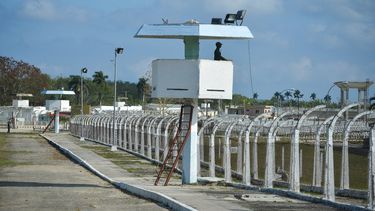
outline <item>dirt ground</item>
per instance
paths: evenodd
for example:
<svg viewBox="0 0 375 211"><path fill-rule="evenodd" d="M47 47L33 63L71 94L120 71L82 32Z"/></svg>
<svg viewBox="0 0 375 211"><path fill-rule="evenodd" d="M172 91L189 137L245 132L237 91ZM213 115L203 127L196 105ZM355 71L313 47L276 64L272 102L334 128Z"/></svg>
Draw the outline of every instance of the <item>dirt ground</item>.
<svg viewBox="0 0 375 211"><path fill-rule="evenodd" d="M46 141L35 134L8 134L0 133L0 210L109 210L167 210L154 203L123 192L115 188L110 184L104 181L92 174L82 167L68 159L50 145Z"/></svg>

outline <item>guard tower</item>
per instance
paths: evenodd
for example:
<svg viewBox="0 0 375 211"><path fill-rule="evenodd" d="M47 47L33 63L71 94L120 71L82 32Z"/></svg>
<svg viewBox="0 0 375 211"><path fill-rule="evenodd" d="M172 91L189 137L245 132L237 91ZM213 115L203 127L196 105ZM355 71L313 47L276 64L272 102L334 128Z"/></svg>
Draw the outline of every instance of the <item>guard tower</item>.
<svg viewBox="0 0 375 211"><path fill-rule="evenodd" d="M198 128L197 124L198 112L198 99L232 99L233 73L233 63L230 61L217 61L205 59L199 59L199 40L245 39L249 39L254 37L247 26L228 25L218 24L201 24L194 20L179 24L143 24L134 37L139 38L182 39L185 47L185 59L159 59L152 61L152 97L157 98L185 98L190 99L193 109L190 139L186 143L184 149L182 167L183 171L182 178L182 183L187 184L197 183L197 164L198 166L197 153L198 141L197 136Z"/></svg>
<svg viewBox="0 0 375 211"><path fill-rule="evenodd" d="M59 133L59 119L60 111L66 112L70 112L71 106L70 108L69 101L70 100L61 100L62 95L75 95L75 92L73 91L57 90L44 90L40 93L42 94L55 96L56 99L54 100L46 100L46 106L47 110L54 110L54 117L55 115L54 121L55 129L55 133Z"/></svg>
<svg viewBox="0 0 375 211"><path fill-rule="evenodd" d="M32 94L22 93L18 93L17 92L16 97L18 97L18 99L13 99L12 102L12 106L17 108L24 107L29 107L29 100L25 99L21 99L24 97L33 97L33 95Z"/></svg>
<svg viewBox="0 0 375 211"><path fill-rule="evenodd" d="M334 83L335 85L339 87L341 92L340 103L342 107L346 106L348 104L349 96L349 89L357 89L358 93L358 102L362 102L363 104L363 110L366 110L368 106L368 91L369 87L373 84L373 81L368 80L366 81L361 81L363 82L355 81L339 81ZM360 107L358 107L358 112L360 112Z"/></svg>

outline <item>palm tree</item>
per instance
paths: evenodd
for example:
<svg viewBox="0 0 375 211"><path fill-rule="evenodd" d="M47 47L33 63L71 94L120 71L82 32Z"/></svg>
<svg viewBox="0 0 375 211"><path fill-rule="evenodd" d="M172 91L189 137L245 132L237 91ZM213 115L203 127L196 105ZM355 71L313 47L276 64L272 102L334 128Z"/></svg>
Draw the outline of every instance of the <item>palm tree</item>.
<svg viewBox="0 0 375 211"><path fill-rule="evenodd" d="M290 107L290 99L292 96L292 94L289 90L285 92L284 95L288 102L288 106Z"/></svg>
<svg viewBox="0 0 375 211"><path fill-rule="evenodd" d="M316 94L314 93L313 92L310 96L311 100L314 101L316 100Z"/></svg>
<svg viewBox="0 0 375 211"><path fill-rule="evenodd" d="M284 94L285 98L288 100L290 100L288 99L292 97L292 95L290 91L286 91Z"/></svg>
<svg viewBox="0 0 375 211"><path fill-rule="evenodd" d="M299 113L299 109L300 103L299 104L300 101L300 97L301 99L304 95L299 91L301 90L295 90L293 95L296 100L297 98L297 105L298 111Z"/></svg>
<svg viewBox="0 0 375 211"><path fill-rule="evenodd" d="M327 94L324 98L324 99L326 103L330 103L331 101L331 96Z"/></svg>
<svg viewBox="0 0 375 211"><path fill-rule="evenodd" d="M76 75L69 75L70 79L68 83L68 87L70 91L71 90L74 91L76 95L75 94L76 98L76 103L78 103L81 95L81 89L80 80L81 80L80 76Z"/></svg>
<svg viewBox="0 0 375 211"><path fill-rule="evenodd" d="M274 96L278 101L281 95L279 92L275 92L274 95Z"/></svg>
<svg viewBox="0 0 375 211"><path fill-rule="evenodd" d="M104 75L103 71L96 71L93 76L93 82L99 86L98 93L98 99L100 107L102 104L103 95L104 91L107 87L107 83L106 80L108 77L108 75Z"/></svg>
<svg viewBox="0 0 375 211"><path fill-rule="evenodd" d="M148 84L147 83L147 79L143 78L139 78L139 80L137 84L138 93L142 96L142 101L144 105L145 98L145 94L149 91L150 88Z"/></svg>

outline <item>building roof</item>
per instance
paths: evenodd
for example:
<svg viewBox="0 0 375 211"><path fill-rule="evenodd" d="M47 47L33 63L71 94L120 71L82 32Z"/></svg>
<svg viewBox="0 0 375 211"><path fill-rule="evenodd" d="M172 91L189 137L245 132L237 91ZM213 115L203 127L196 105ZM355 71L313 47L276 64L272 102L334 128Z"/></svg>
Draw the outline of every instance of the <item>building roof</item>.
<svg viewBox="0 0 375 211"><path fill-rule="evenodd" d="M74 91L58 90L44 90L40 93L42 94L51 95L75 95L75 92Z"/></svg>
<svg viewBox="0 0 375 211"><path fill-rule="evenodd" d="M354 88L359 89L368 89L373 83L373 81L368 81L370 80L362 82L354 81L340 81L333 83L337 86L342 89Z"/></svg>
<svg viewBox="0 0 375 211"><path fill-rule="evenodd" d="M139 38L153 38L176 39L183 39L186 37L199 37L199 39L212 39L216 40L221 39L249 39L254 38L253 35L247 26L227 25L211 24L186 23L182 24L146 24L142 25L134 37Z"/></svg>

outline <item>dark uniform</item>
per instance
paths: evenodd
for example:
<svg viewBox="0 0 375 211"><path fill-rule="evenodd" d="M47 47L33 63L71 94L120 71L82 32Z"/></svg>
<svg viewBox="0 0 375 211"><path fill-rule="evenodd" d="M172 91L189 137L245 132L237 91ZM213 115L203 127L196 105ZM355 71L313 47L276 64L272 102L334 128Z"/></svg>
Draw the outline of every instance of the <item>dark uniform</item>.
<svg viewBox="0 0 375 211"><path fill-rule="evenodd" d="M216 44L216 48L214 52L214 60L226 60L224 61L228 60L222 56L220 50L220 49L222 45L222 43L218 42Z"/></svg>
<svg viewBox="0 0 375 211"><path fill-rule="evenodd" d="M7 123L7 127L8 129L7 133L10 133L11 121L11 119L9 119Z"/></svg>

